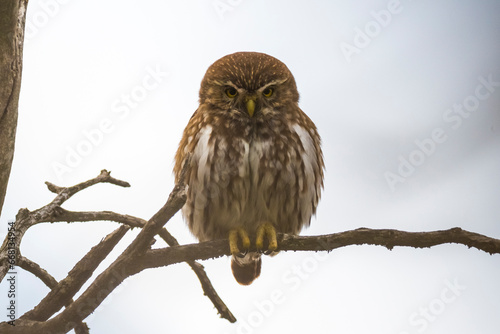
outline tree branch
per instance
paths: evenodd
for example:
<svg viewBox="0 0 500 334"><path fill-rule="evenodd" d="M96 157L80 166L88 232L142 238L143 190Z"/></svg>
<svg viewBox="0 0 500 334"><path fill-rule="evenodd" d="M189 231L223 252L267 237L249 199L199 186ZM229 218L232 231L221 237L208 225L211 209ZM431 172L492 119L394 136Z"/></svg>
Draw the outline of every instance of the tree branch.
<svg viewBox="0 0 500 334"><path fill-rule="evenodd" d="M36 263L20 255L18 259L17 265L21 268L31 273L40 279L45 285L51 289L58 285L57 280L44 269L42 268Z"/></svg>
<svg viewBox="0 0 500 334"><path fill-rule="evenodd" d="M182 177L171 193L165 205L147 222L139 218L107 211L99 212L73 212L62 209L59 205L75 193L93 184L110 180L109 172L104 171L97 178L69 188L63 188L48 184L49 188L58 194L55 200L41 209L34 212L20 210L17 221L23 226L31 226L37 223L51 221L76 221L108 220L117 221L127 226L123 226L112 234L120 234L130 227L141 227L142 229L135 239L127 248L107 269L103 271L77 300L71 303L71 298L81 286L90 276L99 261L93 262L93 268L85 270L85 265L80 264L93 257L92 253L97 246L82 259L68 275L68 286L62 280L37 307L16 321L16 326L12 327L6 323L0 323L0 332L25 334L45 332L56 333L65 333L73 328L82 333L89 333L82 321L99 306L102 301L125 279L145 269L170 265L181 262L188 262L197 274L204 290L218 309L221 316L235 322L234 317L217 295L203 269L195 260L204 260L230 254L227 239L180 246L177 241L163 226L185 203L186 195ZM500 254L500 240L457 228L442 231L420 232L409 232L394 230L376 230L361 228L356 230L320 236L298 236L283 234L278 235L279 251L330 251L340 247L366 244L383 246L391 250L396 246L405 246L419 248L430 247L446 243L455 243L477 248L490 254ZM21 263L46 282L55 285L50 275L26 259L19 256ZM171 246L159 249L151 249L151 245L157 233ZM67 305L63 311L47 321L62 305ZM83 275L83 279L77 283L73 282ZM112 183L127 186L123 183L112 181ZM111 235L102 244L110 242ZM71 286L70 293L64 290ZM44 311L46 304L49 311Z"/></svg>
<svg viewBox="0 0 500 334"><path fill-rule="evenodd" d="M282 234L278 236L279 251L330 251L344 246L365 244L383 246L391 250L394 246L405 246L419 248L424 248L447 243L455 243L477 248L491 254L500 254L500 240L457 228L442 231L420 232L409 232L394 230L375 230L362 228L355 230L320 236L297 236ZM117 264L114 270L120 270L119 282L111 280L113 290L126 277L133 275L145 269L164 266L182 262L197 260L204 260L230 254L227 240L223 239L202 243L149 250L123 265ZM62 320L65 312L72 312L71 307L75 308L79 305L88 305L87 299L94 298L96 292L111 276L104 273L99 276L91 287L74 303L62 313L42 325ZM43 328L52 329L52 327L41 327Z"/></svg>
<svg viewBox="0 0 500 334"><path fill-rule="evenodd" d="M23 256L19 256L18 261L18 265L23 269L30 272L44 282L49 289L54 289L58 284L57 280L52 276L48 272L42 268L36 263L28 259ZM89 329L85 322L81 322L76 325L74 329L76 334L89 334ZM72 298L68 304L73 302Z"/></svg>
<svg viewBox="0 0 500 334"><path fill-rule="evenodd" d="M69 273L67 277L59 282L49 293L35 308L23 315L20 319L26 319L40 321L45 321L64 306L71 304L71 299L80 289L86 281L90 278L97 267L113 249L130 228L122 225L106 237L97 245L90 250L74 267Z"/></svg>
<svg viewBox="0 0 500 334"><path fill-rule="evenodd" d="M101 273L81 296L73 303L62 312L53 318L43 323L37 330L49 332L61 332L68 329L68 324L77 323L84 319L97 308L104 299L127 277L127 269L137 258L148 250L155 235L159 233L163 226L184 204L186 200L186 186L184 183L184 177L188 166L190 162L190 155L184 161L182 172L177 184L171 192L167 201L163 207L148 221L141 231L128 247L124 251L105 271Z"/></svg>
<svg viewBox="0 0 500 334"><path fill-rule="evenodd" d="M54 216L61 205L75 194L80 191L98 183L109 183L124 187L129 187L130 183L116 179L110 176L110 171L102 170L100 174L94 178L71 187L59 187L47 182L46 183L49 190L58 194L52 202L32 212L27 209L20 209L16 217L15 226L15 235L13 241L6 237L0 249L0 281L2 281L8 270L8 248L14 249L16 256L20 253L19 249L21 241L26 231L32 226L44 221L50 221L50 217Z"/></svg>
<svg viewBox="0 0 500 334"><path fill-rule="evenodd" d="M278 234L278 251L331 251L337 248L353 245L376 245L383 246L391 250L396 246L402 246L418 248L425 248L448 243L462 244L470 248L474 247L490 254L500 254L500 240L464 230L457 227L446 230L426 232L409 232L390 229L372 229L364 228L321 236L300 236L284 234ZM181 246L150 250L136 260L133 266L129 268L131 275L149 268L160 267L190 260L205 260L230 254L227 240L219 240ZM257 251L255 248L249 251Z"/></svg>
<svg viewBox="0 0 500 334"><path fill-rule="evenodd" d="M307 251L330 250L351 245L362 245L362 244L383 246L391 250L396 246L403 246L417 248L427 248L438 245L449 243L461 244L470 248L474 247L491 255L500 253L500 240L476 233L467 231L457 227L446 230L424 232L409 232L390 229L375 229L361 228L354 230L322 236L304 236L282 235L279 240L280 244L280 250Z"/></svg>
<svg viewBox="0 0 500 334"><path fill-rule="evenodd" d="M130 215L124 215L109 211L91 212L79 212L69 211L59 207L55 217L51 217L50 221L53 222L65 221L69 222L100 221L113 221L122 223L133 228L138 227L142 228L146 225L147 221ZM211 301L216 308L221 317L233 323L237 320L219 296L213 286L204 269L203 265L195 261L187 261L188 264L196 274L201 284L204 293ZM178 246L179 244L175 238L170 234L166 228L162 228L158 234L169 246Z"/></svg>
<svg viewBox="0 0 500 334"><path fill-rule="evenodd" d="M106 182L121 186L128 187L128 183L111 177L109 171L103 170L98 177L81 183L71 187L60 187L46 181L49 190L57 194L56 198L49 204L38 210L31 212L26 209L21 210L16 221L16 226L24 227L20 233L17 233L17 247L19 247L20 241L25 232L29 227L42 222L71 221L86 221L107 220L116 221L132 227L139 227L143 228L147 222L139 218L127 215L123 215L108 211L98 212L74 212L63 209L59 206L76 193L97 183ZM188 262L199 279L205 295L210 299L222 317L228 319L231 323L237 320L218 295L205 272L202 265L193 261ZM186 199L181 197L184 192L184 188L181 182L174 190L170 196L170 203L175 203L175 207L163 208L152 218L158 220L165 219L169 219L183 204ZM40 303L38 310L32 310L19 319L29 324L28 320L39 319L39 310L45 310L45 314L49 310L44 303ZM169 245L174 246L178 245L177 241L164 227L157 234L164 239ZM34 263L39 269L35 269L38 275L49 284L47 280L50 275L44 275L44 270ZM57 295L57 291L52 291L50 295ZM162 218L160 214L166 214L166 218ZM179 179L182 183L183 176ZM59 302L58 308L62 307ZM54 306L51 302L47 304ZM186 160L186 167L189 160ZM72 302L70 298L68 304ZM41 318L49 318L45 316Z"/></svg>

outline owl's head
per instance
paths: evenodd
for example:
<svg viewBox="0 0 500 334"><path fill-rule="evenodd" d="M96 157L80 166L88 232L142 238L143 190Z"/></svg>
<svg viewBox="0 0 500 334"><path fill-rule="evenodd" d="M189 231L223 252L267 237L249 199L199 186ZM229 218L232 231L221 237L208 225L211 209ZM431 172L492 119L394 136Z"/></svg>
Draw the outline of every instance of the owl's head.
<svg viewBox="0 0 500 334"><path fill-rule="evenodd" d="M278 110L290 104L297 104L299 97L294 77L284 63L273 57L266 54L254 52L238 52L224 57L218 60L209 67L202 81L199 95L201 104L209 104L221 110L236 112L251 118Z"/></svg>

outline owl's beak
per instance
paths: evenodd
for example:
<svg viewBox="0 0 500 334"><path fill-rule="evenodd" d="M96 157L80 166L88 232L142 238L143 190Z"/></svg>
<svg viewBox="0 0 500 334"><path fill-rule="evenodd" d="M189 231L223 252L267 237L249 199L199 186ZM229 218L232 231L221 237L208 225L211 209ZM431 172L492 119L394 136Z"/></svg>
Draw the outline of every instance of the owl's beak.
<svg viewBox="0 0 500 334"><path fill-rule="evenodd" d="M255 100L253 99L249 99L246 101L246 105L247 111L251 118L253 115L255 111Z"/></svg>

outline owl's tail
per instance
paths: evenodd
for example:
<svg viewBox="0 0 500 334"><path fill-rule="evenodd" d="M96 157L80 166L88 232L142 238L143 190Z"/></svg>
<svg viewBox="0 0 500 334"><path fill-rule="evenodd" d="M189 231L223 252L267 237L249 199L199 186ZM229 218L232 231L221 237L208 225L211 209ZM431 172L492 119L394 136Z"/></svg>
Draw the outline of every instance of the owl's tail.
<svg viewBox="0 0 500 334"><path fill-rule="evenodd" d="M261 255L257 253L249 253L242 257L233 256L231 262L231 267L233 275L238 283L242 285L249 285L260 275L261 269Z"/></svg>

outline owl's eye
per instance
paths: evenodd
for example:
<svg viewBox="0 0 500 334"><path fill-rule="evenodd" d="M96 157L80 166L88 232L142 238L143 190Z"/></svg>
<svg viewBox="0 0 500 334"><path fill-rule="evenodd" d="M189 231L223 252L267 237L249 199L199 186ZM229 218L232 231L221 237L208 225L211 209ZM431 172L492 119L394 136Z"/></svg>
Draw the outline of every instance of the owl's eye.
<svg viewBox="0 0 500 334"><path fill-rule="evenodd" d="M227 87L225 91L226 95L230 98L234 98L238 94L237 90L233 87Z"/></svg>
<svg viewBox="0 0 500 334"><path fill-rule="evenodd" d="M273 95L274 91L274 89L270 87L265 88L262 92L263 96L267 98L271 97Z"/></svg>

